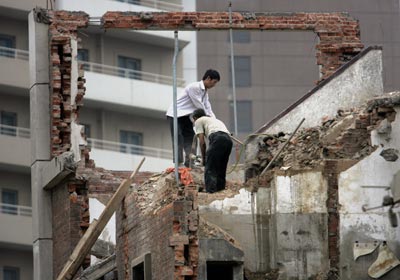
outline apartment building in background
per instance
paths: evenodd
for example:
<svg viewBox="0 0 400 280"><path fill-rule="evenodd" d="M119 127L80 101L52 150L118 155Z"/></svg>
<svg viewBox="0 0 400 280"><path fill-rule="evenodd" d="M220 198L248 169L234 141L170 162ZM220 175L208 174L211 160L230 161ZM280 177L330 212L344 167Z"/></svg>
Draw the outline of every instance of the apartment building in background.
<svg viewBox="0 0 400 280"><path fill-rule="evenodd" d="M318 42L318 37L311 31L233 31L233 48L235 67L235 73L239 138L243 140L250 134L272 119L313 88L319 77L315 46ZM232 2L232 11L249 12L249 18L253 12L346 12L360 21L361 37L362 42L365 46L378 45L383 46L384 62L384 80L385 92L389 92L400 88L400 80L396 77L400 76L400 1L388 0L379 1L371 0L345 0L327 1L305 0L260 0L248 1L234 0L230 1L208 0L196 1L197 11L228 11L228 3ZM210 96L210 99L217 117L225 122L232 131L234 131L233 97L231 84L230 49L229 31L199 31L197 35L198 59L198 69L215 68L221 72L221 81Z"/></svg>
<svg viewBox="0 0 400 280"><path fill-rule="evenodd" d="M95 160L96 166L114 170L133 170L143 155L147 158L142 170L161 171L172 165L172 149L170 132L165 113L172 99L173 70L172 65L175 41L173 32L152 31L102 30L99 26L101 16L107 11L174 11L195 10L194 2L186 1L90 0L86 1L66 0L52 2L44 0L7 1L0 2L0 213L0 280L31 280L33 273L32 239L31 180L30 172L31 158L30 147L29 50L28 13L37 6L45 8L80 11L84 11L91 16L90 26L78 34L81 40L81 49L78 54L78 59L82 64L85 71L86 91L84 106L80 111L79 120L84 126L88 142L91 147L91 158ZM194 32L178 32L179 54L177 64L177 81L178 91L182 90L186 80L197 80L196 54L196 38Z"/></svg>

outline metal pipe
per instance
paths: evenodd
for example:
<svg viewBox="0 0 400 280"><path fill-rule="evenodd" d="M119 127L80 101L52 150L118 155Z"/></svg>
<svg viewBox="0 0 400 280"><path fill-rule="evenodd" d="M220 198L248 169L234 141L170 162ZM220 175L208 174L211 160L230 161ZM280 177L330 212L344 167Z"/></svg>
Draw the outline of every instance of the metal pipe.
<svg viewBox="0 0 400 280"><path fill-rule="evenodd" d="M279 150L275 156L272 159L261 173L259 176L265 175L264 174L272 164L278 157L285 148L290 141L296 133L297 131L305 120L305 118L303 118L294 131L284 144Z"/></svg>
<svg viewBox="0 0 400 280"><path fill-rule="evenodd" d="M179 163L178 154L178 130L177 109L177 87L176 66L177 58L179 50L178 41L178 30L174 31L175 46L173 60L173 134L174 155L175 173L175 177L177 185L178 188L179 186L179 178L178 167Z"/></svg>
<svg viewBox="0 0 400 280"><path fill-rule="evenodd" d="M232 11L231 7L233 3L229 2L229 21L230 27L229 31L230 35L230 52L231 64L232 84L233 106L234 110L234 132L236 137L238 135L237 116L237 108L236 95L235 76L234 60L233 43L233 39L232 20Z"/></svg>

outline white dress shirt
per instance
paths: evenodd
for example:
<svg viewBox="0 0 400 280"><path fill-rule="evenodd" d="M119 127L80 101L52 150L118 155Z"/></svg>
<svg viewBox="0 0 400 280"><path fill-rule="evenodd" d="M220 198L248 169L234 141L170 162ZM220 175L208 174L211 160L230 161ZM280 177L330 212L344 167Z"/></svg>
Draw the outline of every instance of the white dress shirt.
<svg viewBox="0 0 400 280"><path fill-rule="evenodd" d="M209 116L215 118L215 115L212 110L207 91L205 88L203 81L202 81L192 83L185 87L185 88L182 92L178 94L177 99L177 117L187 116L193 113L197 109L204 109L205 113ZM169 107L166 114L168 116L173 117L173 102Z"/></svg>

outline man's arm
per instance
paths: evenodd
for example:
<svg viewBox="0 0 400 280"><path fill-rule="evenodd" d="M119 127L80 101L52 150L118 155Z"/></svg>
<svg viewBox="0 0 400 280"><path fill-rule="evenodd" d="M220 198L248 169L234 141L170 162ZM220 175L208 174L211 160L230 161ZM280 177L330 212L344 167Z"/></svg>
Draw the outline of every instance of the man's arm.
<svg viewBox="0 0 400 280"><path fill-rule="evenodd" d="M202 162L203 166L205 165L206 161L206 145L204 133L200 133L199 135L198 133L199 142L202 158Z"/></svg>
<svg viewBox="0 0 400 280"><path fill-rule="evenodd" d="M205 99L204 103L205 111L207 115L213 118L216 118L215 115L212 110L211 105L209 101L209 98L207 93Z"/></svg>

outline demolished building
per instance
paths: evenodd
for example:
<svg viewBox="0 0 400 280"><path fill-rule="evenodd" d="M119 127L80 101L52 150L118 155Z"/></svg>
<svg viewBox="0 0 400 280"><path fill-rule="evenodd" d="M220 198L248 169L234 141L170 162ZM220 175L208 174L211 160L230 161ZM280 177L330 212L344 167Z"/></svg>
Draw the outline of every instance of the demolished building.
<svg viewBox="0 0 400 280"><path fill-rule="evenodd" d="M353 260L352 248L361 244L374 244L374 248L386 246L399 256L399 230L390 227L384 210L362 213L362 205L379 205L388 188L398 186L396 179L400 168L397 161L400 137L397 115L400 105L399 94L384 95L382 83L382 50L378 47L367 48L357 55L361 48L357 22L342 14L273 14L253 15L235 13L236 28L272 29L313 29L320 37L318 64L322 64L320 84L280 115L257 132L262 135L248 139L246 153L248 181L229 185L227 189L216 194L198 192L202 183L200 171L193 171L194 179L188 186L178 187L172 176L165 173L152 177L146 173L132 185L117 212L117 242L114 263L106 273L115 269L118 279L208 279L214 277L229 279L348 279L364 279L378 252ZM128 175L96 168L90 157L79 127L79 110L83 103L84 85L83 71L78 71L76 57L78 46L77 29L88 26L89 18L85 13L41 10L31 13L32 61L34 86L31 91L33 158L32 173L33 205L35 221L34 240L35 279L53 279L59 274L78 241L89 226L89 197L107 201L118 186ZM103 17L104 27L125 28L167 28L171 29L230 28L226 22L209 23L213 19L227 18L227 13L200 13L150 14L110 12ZM288 147L264 175L259 176L290 133L303 117L305 122ZM383 273L384 279L395 279L399 269L392 257L392 267L383 268L375 274ZM82 268L90 266L87 258ZM272 141L262 141L266 137Z"/></svg>

